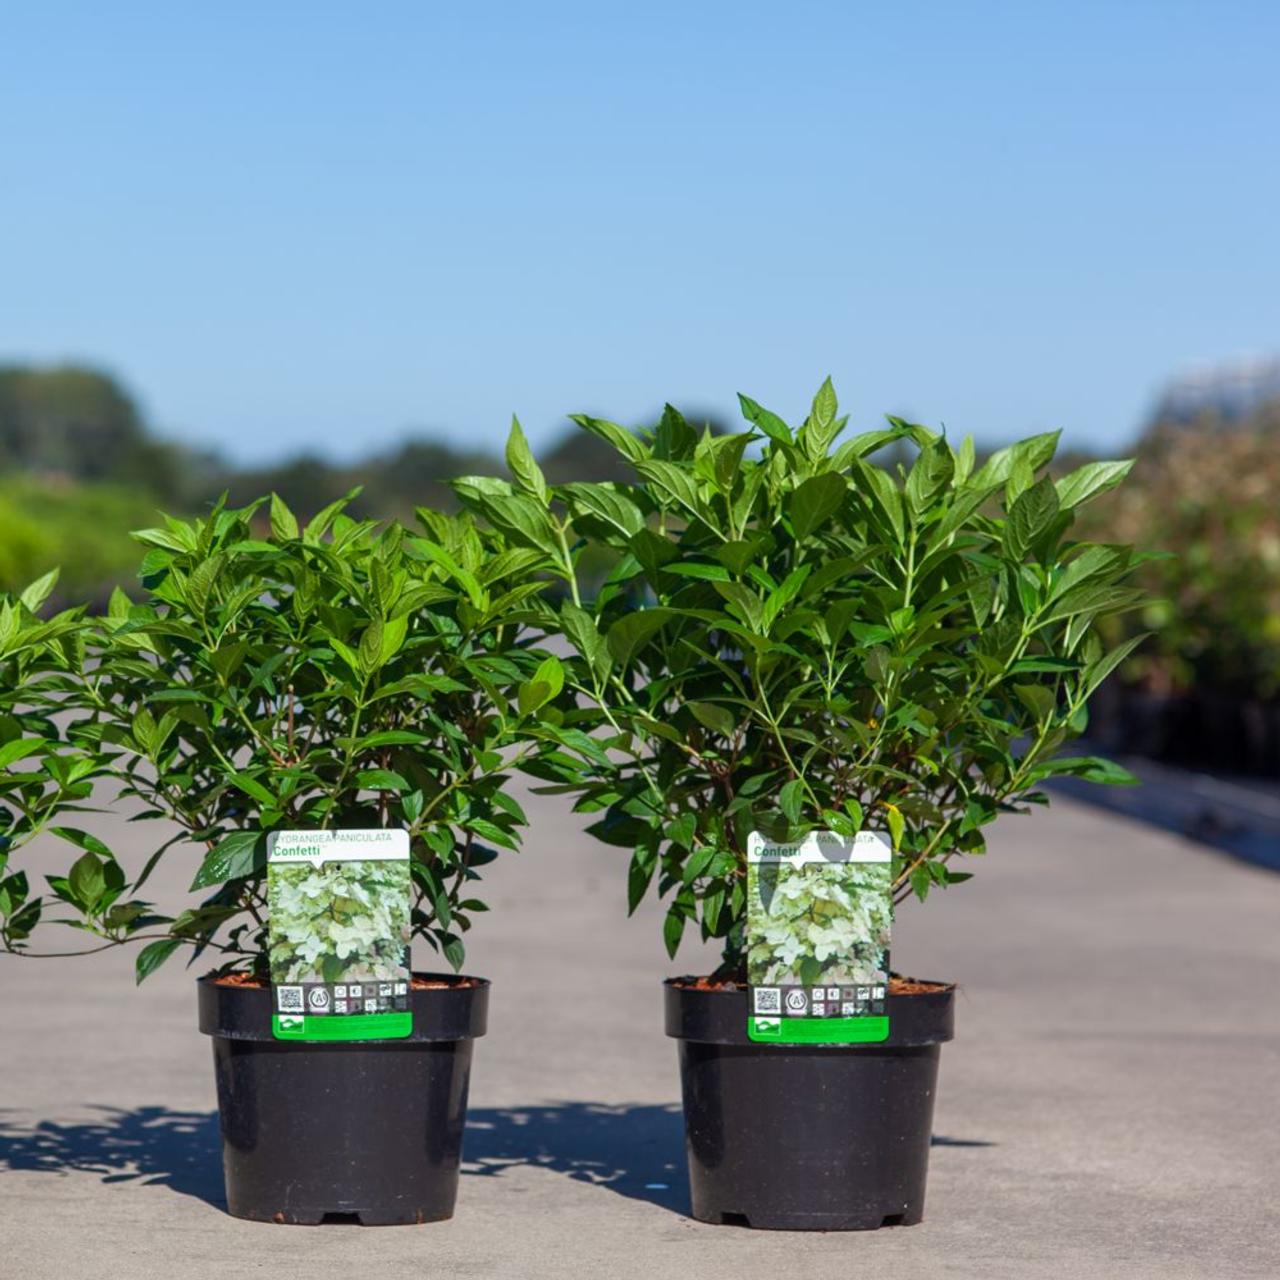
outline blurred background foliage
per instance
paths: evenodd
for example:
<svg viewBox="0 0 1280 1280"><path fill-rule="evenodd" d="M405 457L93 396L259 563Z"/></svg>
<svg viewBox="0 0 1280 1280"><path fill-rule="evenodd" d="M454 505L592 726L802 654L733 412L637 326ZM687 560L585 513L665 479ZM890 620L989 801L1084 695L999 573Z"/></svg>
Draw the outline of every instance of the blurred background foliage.
<svg viewBox="0 0 1280 1280"><path fill-rule="evenodd" d="M1280 400L1277 396L1236 415L1210 407L1189 417L1158 416L1139 439L1131 482L1098 502L1085 529L1090 536L1134 543L1167 553L1144 566L1139 579L1156 601L1126 625L1152 633L1122 672L1122 676L1093 703L1094 733L1104 747L1214 771L1280 778Z"/></svg>
<svg viewBox="0 0 1280 1280"><path fill-rule="evenodd" d="M1088 508L1082 535L1168 553L1144 566L1144 584L1158 602L1127 625L1153 633L1095 706L1095 731L1109 748L1280 777L1280 392L1241 401L1236 388L1231 395L1167 395L1131 450L1138 458L1129 483ZM198 512L225 489L237 504L275 490L299 513L309 513L360 485L354 509L360 516L411 518L415 505L455 506L447 478L475 472L503 473L502 459L483 450L463 451L423 437L350 463L305 454L267 467L238 468L216 453L197 451L162 439L150 430L130 392L108 372L78 365L48 367L0 366L0 589L18 588L54 565L61 565L60 598L101 602L117 583L130 588L139 554L127 531L153 523L157 508L177 514ZM626 479L617 455L594 437L569 427L540 458L551 481ZM1058 459L1064 470L1086 459L1076 451Z"/></svg>
<svg viewBox="0 0 1280 1280"><path fill-rule="evenodd" d="M80 365L45 367L0 365L0 590L25 584L54 565L62 566L58 598L104 601L116 584L130 588L140 554L128 531L153 524L157 508L176 515L199 512L225 490L237 505L274 490L298 512L312 512L359 487L351 512L363 517L411 519L417 504L453 509L457 505L446 482L451 476L505 470L500 456L481 450L465 451L428 438L408 439L396 447L347 464L305 454L265 467L238 468L214 452L193 450L159 438L149 429L132 394L108 372ZM616 453L596 438L569 426L542 460L551 481L624 479Z"/></svg>

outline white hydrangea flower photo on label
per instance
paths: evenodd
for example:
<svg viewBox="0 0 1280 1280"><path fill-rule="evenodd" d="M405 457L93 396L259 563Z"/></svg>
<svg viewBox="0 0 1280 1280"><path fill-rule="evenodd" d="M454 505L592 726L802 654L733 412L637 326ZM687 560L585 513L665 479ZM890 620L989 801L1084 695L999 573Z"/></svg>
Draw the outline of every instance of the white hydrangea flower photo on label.
<svg viewBox="0 0 1280 1280"><path fill-rule="evenodd" d="M748 1035L754 1040L840 1044L882 1042L888 1035L889 950L892 916L892 849L883 837L866 831L847 838L828 831L814 831L798 842L776 843L756 831L748 839L747 911L745 936L749 998Z"/></svg>

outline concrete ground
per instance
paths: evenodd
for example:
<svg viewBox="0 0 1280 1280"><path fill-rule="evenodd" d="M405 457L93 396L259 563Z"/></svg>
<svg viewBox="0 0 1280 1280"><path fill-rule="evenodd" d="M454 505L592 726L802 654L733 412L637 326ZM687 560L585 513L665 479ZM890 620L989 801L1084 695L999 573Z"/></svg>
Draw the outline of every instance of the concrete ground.
<svg viewBox="0 0 1280 1280"><path fill-rule="evenodd" d="M556 801L534 799L528 848L490 868L491 913L474 932L468 968L494 979L489 1036L477 1046L470 1127L457 1215L451 1223L398 1228L264 1226L228 1218L223 1209L209 1043L197 1033L191 976L174 963L136 992L128 954L90 961L0 960L0 1278L11 1280L290 1276L639 1278L914 1277L1209 1280L1280 1276L1280 1116L1280 877L1127 820L1059 799L1051 812L1002 823L975 880L901 914L893 954L902 970L961 983L956 1042L944 1047L926 1223L864 1234L786 1234L698 1224L688 1218L674 1045L662 1036L658 980L704 963L695 950L667 962L654 911L624 920L624 854L592 843ZM121 846L144 853L138 828L116 824ZM187 862L158 888L169 899L192 872Z"/></svg>

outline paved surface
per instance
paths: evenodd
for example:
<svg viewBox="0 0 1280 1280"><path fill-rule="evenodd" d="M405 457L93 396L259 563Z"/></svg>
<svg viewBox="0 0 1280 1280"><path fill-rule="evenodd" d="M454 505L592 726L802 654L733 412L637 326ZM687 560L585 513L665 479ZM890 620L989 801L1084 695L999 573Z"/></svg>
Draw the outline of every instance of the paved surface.
<svg viewBox="0 0 1280 1280"><path fill-rule="evenodd" d="M624 921L622 854L590 843L556 802L537 800L528 850L491 868L493 912L476 932L469 968L495 979L490 1035L477 1046L467 1167L452 1223L398 1229L274 1227L232 1220L223 1213L209 1045L195 1030L191 977L172 966L135 992L126 955L100 963L0 959L0 1276L5 1280L253 1276L641 1278L890 1277L1214 1280L1280 1276L1276 1175L1280 1165L1280 876L1236 862L1177 837L1059 799L1052 812L1004 822L977 879L901 916L894 955L907 972L959 980L958 1039L944 1049L926 1223L854 1235L781 1234L696 1224L687 1218L674 1046L662 1037L658 980L669 971L653 913Z"/></svg>
<svg viewBox="0 0 1280 1280"><path fill-rule="evenodd" d="M1244 860L1280 872L1280 783L1268 780L1217 775L1175 767L1136 757L1112 756L1141 779L1142 785L1134 787L1099 787L1079 779L1064 777L1052 780L1049 789L1204 842Z"/></svg>

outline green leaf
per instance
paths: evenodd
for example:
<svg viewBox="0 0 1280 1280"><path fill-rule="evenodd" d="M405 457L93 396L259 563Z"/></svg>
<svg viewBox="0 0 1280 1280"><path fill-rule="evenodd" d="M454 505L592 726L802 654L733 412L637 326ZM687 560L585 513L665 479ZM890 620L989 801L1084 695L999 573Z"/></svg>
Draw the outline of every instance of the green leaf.
<svg viewBox="0 0 1280 1280"><path fill-rule="evenodd" d="M447 574L461 585L473 605L478 609L486 608L488 600L487 594L474 574L460 565L443 547L427 538L413 538L409 544L413 551L420 553L444 569Z"/></svg>
<svg viewBox="0 0 1280 1280"><path fill-rule="evenodd" d="M667 538L661 537L646 527L637 532L629 541L630 550L635 559L651 577L656 577L668 564L679 557L679 549Z"/></svg>
<svg viewBox="0 0 1280 1280"><path fill-rule="evenodd" d="M40 754L50 745L45 738L19 738L0 746L0 770L14 763Z"/></svg>
<svg viewBox="0 0 1280 1280"><path fill-rule="evenodd" d="M267 864L265 835L257 831L237 830L226 835L205 857L190 887L192 891L221 884L227 881L240 879L262 871Z"/></svg>
<svg viewBox="0 0 1280 1280"><path fill-rule="evenodd" d="M299 536L299 526L296 518L288 506L278 494L272 493L270 504L270 524L273 537L279 542L295 541Z"/></svg>
<svg viewBox="0 0 1280 1280"><path fill-rule="evenodd" d="M749 433L740 433L735 435L709 439L709 445L713 460L713 474L715 482L726 495L732 492L735 480L741 472L743 455L752 438Z"/></svg>
<svg viewBox="0 0 1280 1280"><path fill-rule="evenodd" d="M465 961L465 945L462 940L454 936L450 936L442 945L442 951L446 959L455 972L460 971Z"/></svg>
<svg viewBox="0 0 1280 1280"><path fill-rule="evenodd" d="M779 793L779 807L783 813L792 824L798 823L802 813L805 795L805 789L803 781L797 777L784 784Z"/></svg>
<svg viewBox="0 0 1280 1280"><path fill-rule="evenodd" d="M800 484L787 498L786 509L797 541L802 541L819 528L839 509L847 491L847 484L843 476L828 472L811 477Z"/></svg>
<svg viewBox="0 0 1280 1280"><path fill-rule="evenodd" d="M704 509L699 495L697 482L691 472L675 463L658 460L647 460L636 464L637 470L648 480L662 498L683 508L695 517L701 518Z"/></svg>
<svg viewBox="0 0 1280 1280"><path fill-rule="evenodd" d="M905 491L908 507L916 519L927 511L941 493L951 484L955 469L955 460L948 445L942 439L921 450L908 476Z"/></svg>
<svg viewBox="0 0 1280 1280"><path fill-rule="evenodd" d="M371 673L381 668L382 662L384 623L376 618L371 621L362 634L358 648L359 668L364 673Z"/></svg>
<svg viewBox="0 0 1280 1280"><path fill-rule="evenodd" d="M1045 623L1078 616L1117 613L1134 606L1144 599L1143 593L1137 589L1086 583L1065 593L1051 604L1041 617L1041 621Z"/></svg>
<svg viewBox="0 0 1280 1280"><path fill-rule="evenodd" d="M688 709L703 726L725 737L733 737L737 725L737 718L725 707L711 703L695 701L688 704Z"/></svg>
<svg viewBox="0 0 1280 1280"><path fill-rule="evenodd" d="M1021 561L1040 535L1050 527L1058 513L1058 498L1052 481L1047 476L1033 485L1015 501L1006 520L1002 544L1012 559Z"/></svg>
<svg viewBox="0 0 1280 1280"><path fill-rule="evenodd" d="M542 471L533 456L518 420L513 414L506 450L506 459L518 488L545 505L549 498L548 488Z"/></svg>
<svg viewBox="0 0 1280 1280"><path fill-rule="evenodd" d="M630 613L617 620L609 629L606 638L610 653L621 666L626 667L649 639L678 614L677 610L664 607L655 607Z"/></svg>
<svg viewBox="0 0 1280 1280"><path fill-rule="evenodd" d="M59 569L55 567L27 586L21 593L19 598L21 602L32 614L36 614L47 600L57 582L59 575Z"/></svg>
<svg viewBox="0 0 1280 1280"><path fill-rule="evenodd" d="M612 658L607 645L591 615L581 607L566 603L561 608L560 620L563 632L579 653L586 661L598 684L604 681L612 664Z"/></svg>
<svg viewBox="0 0 1280 1280"><path fill-rule="evenodd" d="M913 891L921 902L926 900L932 884L932 877L929 864L922 864L913 868L908 879Z"/></svg>
<svg viewBox="0 0 1280 1280"><path fill-rule="evenodd" d="M838 408L837 397L830 376L826 376L813 401L811 415L815 424L822 428L829 428L834 424Z"/></svg>
<svg viewBox="0 0 1280 1280"><path fill-rule="evenodd" d="M308 522L303 532L303 539L310 543L318 542L329 529L335 519L362 491L362 486L355 486L342 497L326 505Z"/></svg>
<svg viewBox="0 0 1280 1280"><path fill-rule="evenodd" d="M1032 715L1038 725L1047 723L1057 710L1057 700L1051 688L1044 685L1019 684L1014 686L1014 693Z"/></svg>
<svg viewBox="0 0 1280 1280"><path fill-rule="evenodd" d="M706 872L716 855L715 847L707 845L693 851L686 860L681 872L681 880L686 885L691 885Z"/></svg>
<svg viewBox="0 0 1280 1280"><path fill-rule="evenodd" d="M564 668L559 658L554 655L548 655L540 663L536 669L533 678L535 682L548 685L551 690L550 698L554 698L560 694L564 684Z"/></svg>
<svg viewBox="0 0 1280 1280"><path fill-rule="evenodd" d="M653 435L653 454L655 458L684 462L692 458L697 448L698 435L679 412L669 403L664 406L660 421Z"/></svg>
<svg viewBox="0 0 1280 1280"><path fill-rule="evenodd" d="M542 661L530 680L521 684L518 691L518 704L520 713L527 716L558 696L564 684L564 669L559 659L552 655Z"/></svg>
<svg viewBox="0 0 1280 1280"><path fill-rule="evenodd" d="M183 940L178 938L166 938L149 943L138 952L135 962L135 981L138 986L154 972L183 944Z"/></svg>
<svg viewBox="0 0 1280 1280"><path fill-rule="evenodd" d="M708 581L730 581L730 574L723 565L698 562L679 562L664 566L666 572L682 576Z"/></svg>
<svg viewBox="0 0 1280 1280"><path fill-rule="evenodd" d="M143 544L181 553L187 552L193 549L192 539L181 537L167 530L156 528L131 531L130 537Z"/></svg>
<svg viewBox="0 0 1280 1280"><path fill-rule="evenodd" d="M894 852L900 850L903 836L905 832L905 821L901 812L897 806L892 804L885 805L887 823L890 833Z"/></svg>
<svg viewBox="0 0 1280 1280"><path fill-rule="evenodd" d="M344 662L354 675L361 677L364 673L359 655L347 645L335 637L329 637L327 643Z"/></svg>
<svg viewBox="0 0 1280 1280"><path fill-rule="evenodd" d="M893 480L885 471L875 465L856 459L850 463L855 489L873 516L877 518L884 535L901 544L905 537L905 526L901 494Z"/></svg>
<svg viewBox="0 0 1280 1280"><path fill-rule="evenodd" d="M526 494L505 494L495 491L482 478L466 477L452 482L453 487L465 504L481 514L497 529L518 543L544 552L559 562L561 551L558 534L546 508Z"/></svg>
<svg viewBox="0 0 1280 1280"><path fill-rule="evenodd" d="M664 920L663 931L664 942L669 957L674 958L683 935L686 919L684 915L673 907L668 912Z"/></svg>
<svg viewBox="0 0 1280 1280"><path fill-rule="evenodd" d="M1016 466L1023 465L1033 473L1053 458L1061 434L1060 430L1036 435L997 451L987 461L970 480L970 486L982 490L991 491L1005 484Z"/></svg>
<svg viewBox="0 0 1280 1280"><path fill-rule="evenodd" d="M795 442L791 430L783 420L748 397L739 392L738 398L744 418L762 431L779 445L790 445Z"/></svg>
<svg viewBox="0 0 1280 1280"><path fill-rule="evenodd" d="M1060 757L1050 762L1055 773L1068 774L1097 784L1132 786L1139 785L1141 780L1130 771L1115 763L1100 757L1076 757L1066 758Z"/></svg>
<svg viewBox="0 0 1280 1280"><path fill-rule="evenodd" d="M411 785L402 774L392 770L382 769L372 769L359 772L356 778L356 786L362 790L405 792L412 790Z"/></svg>
<svg viewBox="0 0 1280 1280"><path fill-rule="evenodd" d="M85 852L72 866L67 879L69 888L77 903L87 911L91 911L97 904L106 886L106 876L102 860L94 852Z"/></svg>
<svg viewBox="0 0 1280 1280"><path fill-rule="evenodd" d="M863 666L869 680L876 686L883 686L887 680L890 673L890 652L882 645L876 645L869 650L863 660Z"/></svg>
<svg viewBox="0 0 1280 1280"><path fill-rule="evenodd" d="M274 809L277 804L276 798L268 788L256 779L242 772L234 772L229 775L231 782L241 791L252 798L265 807Z"/></svg>
<svg viewBox="0 0 1280 1280"><path fill-rule="evenodd" d="M561 486L560 490L567 502L572 520L576 525L597 521L629 538L645 527L645 519L643 511L623 486L601 483L595 484L571 483Z"/></svg>
<svg viewBox="0 0 1280 1280"><path fill-rule="evenodd" d="M406 638L409 620L406 614L384 621L380 650L380 665L385 666L402 648Z"/></svg>
<svg viewBox="0 0 1280 1280"><path fill-rule="evenodd" d="M730 612L754 632L762 632L764 617L764 603L758 595L742 584L731 582L717 582L713 584L729 606Z"/></svg>
<svg viewBox="0 0 1280 1280"><path fill-rule="evenodd" d="M633 914L646 892L652 880L657 863L656 855L651 851L643 847L639 847L634 850L630 863L628 874L628 915Z"/></svg>
<svg viewBox="0 0 1280 1280"><path fill-rule="evenodd" d="M1123 481L1135 463L1131 460L1089 462L1059 479L1055 486L1060 507L1065 510L1076 508L1097 495L1113 489Z"/></svg>
<svg viewBox="0 0 1280 1280"><path fill-rule="evenodd" d="M697 819L694 813L686 811L667 825L665 834L672 844L689 850L693 850L697 826Z"/></svg>
<svg viewBox="0 0 1280 1280"><path fill-rule="evenodd" d="M615 423L582 415L570 415L570 419L586 431L606 441L631 462L638 462L648 457L648 451L643 442L627 429Z"/></svg>
<svg viewBox="0 0 1280 1280"><path fill-rule="evenodd" d="M1150 637L1150 633L1142 633L1129 639L1089 665L1084 674L1082 696L1088 698L1125 659L1144 641Z"/></svg>

